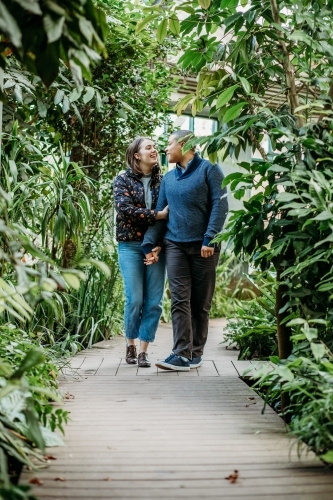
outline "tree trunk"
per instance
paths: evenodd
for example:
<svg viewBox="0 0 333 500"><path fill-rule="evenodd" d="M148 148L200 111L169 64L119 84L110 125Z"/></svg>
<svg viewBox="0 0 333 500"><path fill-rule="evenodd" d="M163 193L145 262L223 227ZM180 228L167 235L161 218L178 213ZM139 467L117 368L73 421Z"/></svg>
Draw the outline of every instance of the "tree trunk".
<svg viewBox="0 0 333 500"><path fill-rule="evenodd" d="M283 66L285 73L289 99L290 105L290 111L293 115L295 110L300 104L295 80L295 69L291 62L291 55L284 40L284 36L282 30L279 33L279 43L283 56ZM272 15L275 23L281 26L281 21L280 17L279 8L276 0L270 0ZM304 126L305 121L302 115L298 114L296 118L297 118L298 125L300 128Z"/></svg>

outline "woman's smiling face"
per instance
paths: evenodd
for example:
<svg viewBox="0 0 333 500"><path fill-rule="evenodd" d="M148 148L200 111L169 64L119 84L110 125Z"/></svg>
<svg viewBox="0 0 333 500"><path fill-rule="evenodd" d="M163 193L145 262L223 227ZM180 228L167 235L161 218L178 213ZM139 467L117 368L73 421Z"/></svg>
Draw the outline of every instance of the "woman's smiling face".
<svg viewBox="0 0 333 500"><path fill-rule="evenodd" d="M158 154L155 145L153 141L148 139L144 139L141 143L138 152L134 155L136 159L140 162L140 164L153 167L157 162L158 158Z"/></svg>

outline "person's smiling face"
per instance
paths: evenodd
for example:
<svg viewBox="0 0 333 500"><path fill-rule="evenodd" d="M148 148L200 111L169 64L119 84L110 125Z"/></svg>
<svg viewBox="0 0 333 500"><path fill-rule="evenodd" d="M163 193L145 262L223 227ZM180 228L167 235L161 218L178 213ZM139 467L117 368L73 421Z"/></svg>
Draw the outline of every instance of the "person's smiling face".
<svg viewBox="0 0 333 500"><path fill-rule="evenodd" d="M141 143L138 152L134 155L140 163L140 165L148 166L152 167L156 164L158 159L158 155L154 142L148 139L144 139Z"/></svg>
<svg viewBox="0 0 333 500"><path fill-rule="evenodd" d="M183 142L178 142L176 137L172 135L171 135L169 139L168 144L165 151L168 159L169 164L170 163L179 163L182 159L183 155L182 150L182 148L184 144Z"/></svg>

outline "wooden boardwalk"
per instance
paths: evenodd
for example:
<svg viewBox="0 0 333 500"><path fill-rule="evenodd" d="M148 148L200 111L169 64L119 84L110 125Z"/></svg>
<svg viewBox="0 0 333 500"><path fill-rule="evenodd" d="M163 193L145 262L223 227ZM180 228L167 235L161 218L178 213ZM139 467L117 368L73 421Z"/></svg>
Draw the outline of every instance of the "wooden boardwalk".
<svg viewBox="0 0 333 500"><path fill-rule="evenodd" d="M99 343L95 348L76 355L72 361L73 370L61 379L62 390L68 395L63 406L70 411L71 420L66 430L66 447L49 449L55 458L47 469L23 473L23 484L36 477L44 484L32 488L38 499L132 499L207 500L211 499L236 500L276 500L280 499L303 500L333 500L333 472L328 470L310 453L298 457L295 443L287 437L282 420L270 408L262 415L262 401L237 375L248 362L237 362L237 351L227 349L221 344L223 320L212 320L210 327L210 333L203 367L183 373L159 371L155 368L139 369L124 362L125 341L122 337ZM172 330L170 324L159 327L156 343L151 346L149 354L153 362L168 355L172 345ZM234 484L226 479L236 469L240 475Z"/></svg>

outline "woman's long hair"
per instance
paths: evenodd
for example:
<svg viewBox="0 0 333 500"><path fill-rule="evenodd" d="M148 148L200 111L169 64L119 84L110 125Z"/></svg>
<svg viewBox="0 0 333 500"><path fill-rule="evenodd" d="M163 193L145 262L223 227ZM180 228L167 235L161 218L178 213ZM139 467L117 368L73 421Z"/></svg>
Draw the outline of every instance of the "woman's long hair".
<svg viewBox="0 0 333 500"><path fill-rule="evenodd" d="M129 146L126 152L126 162L129 167L133 172L134 174L139 176L144 175L140 167L140 162L134 155L138 153L141 145L144 140L152 140L152 138L139 136L139 137L135 138L133 142ZM158 172L160 170L159 165L159 159L157 154L157 159L156 163ZM156 171L156 167L154 167L153 171Z"/></svg>

